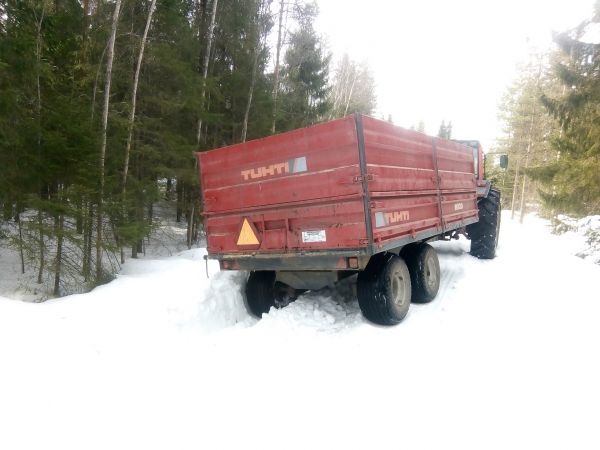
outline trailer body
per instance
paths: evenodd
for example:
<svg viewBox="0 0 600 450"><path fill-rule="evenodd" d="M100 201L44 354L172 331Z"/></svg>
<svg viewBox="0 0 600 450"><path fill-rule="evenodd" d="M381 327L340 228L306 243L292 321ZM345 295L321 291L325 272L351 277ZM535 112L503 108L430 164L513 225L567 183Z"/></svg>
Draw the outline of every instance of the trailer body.
<svg viewBox="0 0 600 450"><path fill-rule="evenodd" d="M198 153L204 220L209 258L218 259L223 270L316 271L359 271L364 269L372 256L382 252L397 251L405 245L447 235L478 221L477 183L473 148L460 143L430 136L359 114L345 118L214 150Z"/></svg>

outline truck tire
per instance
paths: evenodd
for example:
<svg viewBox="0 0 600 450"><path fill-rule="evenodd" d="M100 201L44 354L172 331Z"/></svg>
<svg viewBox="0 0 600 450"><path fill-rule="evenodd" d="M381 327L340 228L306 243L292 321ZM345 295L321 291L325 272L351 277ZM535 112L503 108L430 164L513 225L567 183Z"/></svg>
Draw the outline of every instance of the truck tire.
<svg viewBox="0 0 600 450"><path fill-rule="evenodd" d="M433 300L436 296L439 290L440 282L440 266L438 257L434 248L430 245L426 243L411 245L403 254L410 274L412 293L411 301L414 303L427 303Z"/></svg>
<svg viewBox="0 0 600 450"><path fill-rule="evenodd" d="M471 242L470 254L481 259L491 259L495 258L499 235L501 218L500 201L500 192L491 188L487 197L480 200L478 204L479 212L479 222L467 226L466 230Z"/></svg>
<svg viewBox="0 0 600 450"><path fill-rule="evenodd" d="M256 317L261 318L263 314L268 312L271 307L275 305L275 290L274 290L276 275L275 271L252 271L248 278L245 291L246 295L245 301L246 307L249 313Z"/></svg>
<svg viewBox="0 0 600 450"><path fill-rule="evenodd" d="M402 321L408 312L410 306L411 288L410 274L403 259L393 254L384 254L381 256L376 254L370 261L365 270L359 273L357 283L357 295L360 308L365 318L374 323L382 325L394 325Z"/></svg>

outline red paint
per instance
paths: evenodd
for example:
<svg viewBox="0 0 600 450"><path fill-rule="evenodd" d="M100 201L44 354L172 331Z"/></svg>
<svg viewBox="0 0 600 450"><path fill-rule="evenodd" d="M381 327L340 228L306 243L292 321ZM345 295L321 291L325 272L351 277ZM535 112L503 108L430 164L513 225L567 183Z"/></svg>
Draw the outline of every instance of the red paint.
<svg viewBox="0 0 600 450"><path fill-rule="evenodd" d="M438 234L461 226L465 220L477 220L477 210L473 152L471 148L455 142L431 137L364 116L363 127L369 206L373 232L367 236L364 196L355 116L341 119L290 132L206 152L198 153L209 254L238 254L251 253L294 254L308 250L365 249L371 237L376 248L393 245L395 240L412 236L424 231ZM260 247L249 250L236 245L243 217L247 217L261 237Z"/></svg>

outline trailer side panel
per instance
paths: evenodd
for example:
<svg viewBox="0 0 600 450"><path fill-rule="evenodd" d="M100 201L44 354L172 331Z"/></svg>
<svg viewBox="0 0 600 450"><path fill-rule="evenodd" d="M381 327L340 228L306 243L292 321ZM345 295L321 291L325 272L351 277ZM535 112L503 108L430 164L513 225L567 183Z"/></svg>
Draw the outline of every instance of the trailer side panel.
<svg viewBox="0 0 600 450"><path fill-rule="evenodd" d="M473 168L473 157L471 151L465 146L451 141L429 137L421 133L404 129L365 116L362 121L365 139L364 149L366 156L371 219L373 224L373 239L376 251L398 247L412 241L428 238L463 226L477 220L476 187Z"/></svg>

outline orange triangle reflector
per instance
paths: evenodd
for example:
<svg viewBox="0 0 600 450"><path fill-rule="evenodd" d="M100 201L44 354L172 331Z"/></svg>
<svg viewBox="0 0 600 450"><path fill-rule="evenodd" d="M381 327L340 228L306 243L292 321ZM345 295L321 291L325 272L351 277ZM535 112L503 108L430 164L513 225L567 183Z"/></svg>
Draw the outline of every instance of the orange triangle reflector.
<svg viewBox="0 0 600 450"><path fill-rule="evenodd" d="M257 236L249 222L247 218L244 218L240 233L238 237L237 244L238 246L259 245L260 243Z"/></svg>

